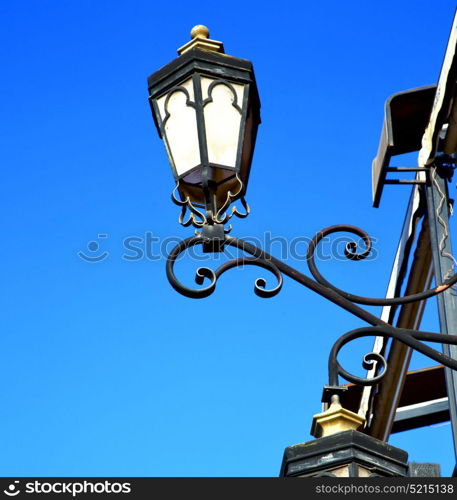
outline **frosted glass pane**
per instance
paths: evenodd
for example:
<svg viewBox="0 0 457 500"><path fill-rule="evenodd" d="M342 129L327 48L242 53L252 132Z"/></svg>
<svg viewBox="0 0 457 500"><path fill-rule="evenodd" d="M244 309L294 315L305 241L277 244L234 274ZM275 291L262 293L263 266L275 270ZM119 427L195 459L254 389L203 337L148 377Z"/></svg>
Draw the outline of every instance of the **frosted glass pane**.
<svg viewBox="0 0 457 500"><path fill-rule="evenodd" d="M232 85L235 91L235 94L231 88L224 84L218 83L211 89L211 96L209 96L209 86L213 80L206 78L202 78L202 92L203 96L211 97L212 101L208 102L204 107L204 113L209 162L226 166L235 167L238 148L239 137L241 122L241 112L232 104L234 100L241 109L242 104L242 97L244 89L242 85Z"/></svg>
<svg viewBox="0 0 457 500"><path fill-rule="evenodd" d="M198 138L197 123L195 109L187 104L187 95L182 90L175 90L170 95L168 101L166 95L157 100L162 119L165 123L164 128L167 147L178 175L181 175L187 171L200 164L200 154Z"/></svg>

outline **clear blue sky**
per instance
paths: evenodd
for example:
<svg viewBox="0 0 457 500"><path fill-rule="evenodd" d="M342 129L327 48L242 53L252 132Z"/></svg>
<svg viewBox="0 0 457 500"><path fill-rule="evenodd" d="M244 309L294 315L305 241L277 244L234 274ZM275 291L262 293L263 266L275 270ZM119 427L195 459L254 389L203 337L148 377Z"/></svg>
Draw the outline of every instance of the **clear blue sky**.
<svg viewBox="0 0 457 500"><path fill-rule="evenodd" d="M262 118L247 197L253 212L248 219L234 221L233 235L263 238L266 231L291 241L296 236L311 236L325 226L343 222L360 226L376 238L377 259L366 262L324 262L321 267L342 287L365 295L380 296L384 294L410 188L389 186L378 209L371 208L371 162L377 149L386 97L395 92L437 81L455 6L452 1L318 2L232 2L70 1L3 2L0 7L1 113L2 292L1 337L0 475L10 476L277 476L284 447L308 440L312 414L319 412L328 352L337 337L362 323L287 279L280 295L267 301L251 293L257 269L234 270L223 276L214 295L198 302L178 295L166 282L164 258L131 260L122 242L128 237L185 238L192 232L177 225L178 209L170 201L172 177L148 107L146 77L176 56L176 49L189 39L189 29L196 24L207 24L213 38L224 41L227 54L253 60L262 102ZM390 442L407 450L412 461L439 461L448 476L453 465L449 425L395 435ZM359 357L370 345L363 344L346 355L348 365L362 373ZM424 326L431 331L438 328L433 301L427 310ZM92 256L110 252L101 262L89 263L77 256L80 250ZM196 263L182 261L180 271L189 279ZM416 357L412 366L426 366L432 363ZM305 262L293 261L294 266L305 270Z"/></svg>

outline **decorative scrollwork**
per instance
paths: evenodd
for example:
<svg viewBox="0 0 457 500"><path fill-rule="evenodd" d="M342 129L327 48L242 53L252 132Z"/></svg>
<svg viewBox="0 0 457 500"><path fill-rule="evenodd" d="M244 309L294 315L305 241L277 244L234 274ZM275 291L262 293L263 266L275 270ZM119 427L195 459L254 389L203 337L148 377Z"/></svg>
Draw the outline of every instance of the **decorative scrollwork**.
<svg viewBox="0 0 457 500"><path fill-rule="evenodd" d="M387 363L383 356L377 353L372 352L365 355L362 364L365 369L370 369L375 362L380 363L380 373L376 376L372 378L362 378L351 374L343 368L338 361L337 357L343 346L352 341L364 337L384 337L395 339L430 358L437 362L457 371L457 361L423 343L425 341L453 345L457 345L457 335L441 334L398 328L387 325L386 326L364 327L353 330L343 335L337 340L333 346L329 356L329 383L332 388L338 386L338 377L339 375L349 382L360 385L376 385L384 378L388 368Z"/></svg>
<svg viewBox="0 0 457 500"><path fill-rule="evenodd" d="M207 222L206 216L199 210L193 205L188 196L183 200L179 199L176 195L176 193L179 189L179 182L178 182L171 194L172 202L181 207L181 212L179 218L179 223L185 227L192 225L199 228L203 227ZM190 212L189 216L186 220L185 217L188 209Z"/></svg>
<svg viewBox="0 0 457 500"><path fill-rule="evenodd" d="M207 209L205 214L194 205L188 196L181 200L177 195L179 191L179 180L173 190L171 196L173 203L181 207L181 212L179 218L179 223L185 227L192 225L197 228L201 228L205 225L214 223L219 224L225 224L234 216L241 218L246 218L250 212L250 208L242 194L244 186L237 173L235 177L238 183L238 189L233 193L230 189L227 193L226 199L222 206L218 209L216 213L213 213ZM230 213L227 213L228 208L234 200L239 198L245 211L241 211L235 206L232 207ZM231 229L231 225L226 231L228 233ZM187 211L191 212L186 219Z"/></svg>
<svg viewBox="0 0 457 500"><path fill-rule="evenodd" d="M196 298L206 297L214 292L218 278L229 269L247 265L255 265L270 271L276 277L277 285L270 289L266 289L266 282L262 277L255 281L254 292L261 297L274 297L282 288L284 274L371 325L348 332L336 341L330 353L328 366L329 374L329 391L337 392L342 389L338 385L340 376L350 382L361 385L376 385L382 380L388 369L387 363L383 356L377 353L369 353L364 356L362 366L366 369L371 369L376 362L378 374L371 378L357 377L344 369L337 360L338 354L343 346L356 339L364 337L381 337L395 339L430 358L452 369L457 370L457 361L423 343L430 342L453 345L457 345L457 335L440 334L393 327L356 304L377 305L403 304L423 300L443 292L457 282L457 275L451 276L443 285L417 294L389 299L382 299L362 297L350 294L338 288L325 279L317 269L314 256L318 245L326 235L339 232L348 232L360 237L366 247L359 252L357 242L349 242L344 253L349 260L361 260L367 257L371 250L371 240L366 232L354 226L339 225L329 227L319 232L310 243L307 256L308 266L314 280L246 241L225 234L222 244L223 247L231 246L239 249L250 255L230 260L214 270L204 267L197 269L195 280L198 285L208 284L198 289L190 288L182 284L177 278L174 272L174 265L179 255L191 247L205 243L205 238L200 234L182 241L170 252L167 263L167 276L174 289L187 297Z"/></svg>
<svg viewBox="0 0 457 500"><path fill-rule="evenodd" d="M203 237L199 235L182 241L171 251L168 257L166 270L168 279L173 288L184 296L191 298L206 298L214 292L218 278L225 272L230 269L250 265L261 267L271 272L277 280L277 284L274 288L266 289L266 280L263 278L259 278L255 281L254 288L254 292L259 296L265 298L273 297L278 294L282 287L283 279L281 272L273 263L261 258L253 257L241 257L234 259L228 261L215 270L204 267L197 268L195 280L198 285L203 285L205 280L209 280L209 284L202 288L191 288L184 285L177 278L174 271L174 266L178 256L191 247L204 244L205 241Z"/></svg>
<svg viewBox="0 0 457 500"><path fill-rule="evenodd" d="M355 226L347 225L337 225L326 228L321 231L312 239L308 248L307 257L308 266L311 273L317 282L336 292L339 295L349 300L354 303L374 306L397 305L409 303L424 300L434 296L453 286L457 281L457 274L450 277L441 285L423 292L400 297L390 298L370 298L349 293L337 287L324 278L319 271L315 262L315 254L318 244L325 237L333 233L344 232L348 232L360 237L363 241L366 247L362 252L357 253L358 243L354 241L347 244L345 250L345 256L351 260L362 260L369 256L372 248L372 244L371 239L365 231Z"/></svg>
<svg viewBox="0 0 457 500"><path fill-rule="evenodd" d="M229 215L226 211L233 200L240 196L244 188L243 184L237 173L236 175L236 179L237 179L239 188L237 192L233 193L230 190L228 191L226 200L222 207L217 212L213 219L217 223L224 224L229 221L232 217L234 215L240 218L245 218L249 215L250 211L249 205L247 203L243 195L240 198L240 200L244 209L244 213L239 211L236 206L233 206Z"/></svg>

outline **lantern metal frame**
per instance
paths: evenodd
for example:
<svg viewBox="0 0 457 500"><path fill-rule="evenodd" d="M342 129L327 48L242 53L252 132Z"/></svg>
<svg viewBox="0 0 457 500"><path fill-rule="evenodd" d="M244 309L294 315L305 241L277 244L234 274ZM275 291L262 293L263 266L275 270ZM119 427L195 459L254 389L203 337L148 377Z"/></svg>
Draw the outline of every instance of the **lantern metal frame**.
<svg viewBox="0 0 457 500"><path fill-rule="evenodd" d="M232 216L245 217L249 214L249 207L244 198L247 186L260 116L260 101L252 65L250 61L214 52L193 48L183 54L153 74L148 79L149 99L155 124L160 137L165 140L172 170L177 185L172 193L172 201L182 208L179 221L184 226L192 225L199 228L209 224L225 224ZM223 85L231 90L233 97L232 105L240 114L240 127L236 154L235 167L209 162L207 138L205 128L204 109L206 105L212 102L212 91L218 85ZM167 108L168 101L175 92L183 92L186 97L186 105L195 109L199 148L200 164L179 175L175 166L172 152L167 144L165 126L170 115ZM203 99L201 80L203 76L212 79L208 89L208 97ZM168 94L165 103L165 117L161 118L157 100ZM182 84L191 78L195 97L192 102L188 91ZM243 85L244 91L242 102L238 102L237 94L233 84ZM250 143L247 151L245 138L248 119L251 120ZM233 207L231 212L227 213L229 206L239 198L245 211ZM198 171L200 182L190 183L185 179ZM222 172L222 179L215 179L213 172ZM186 219L187 210L189 214Z"/></svg>

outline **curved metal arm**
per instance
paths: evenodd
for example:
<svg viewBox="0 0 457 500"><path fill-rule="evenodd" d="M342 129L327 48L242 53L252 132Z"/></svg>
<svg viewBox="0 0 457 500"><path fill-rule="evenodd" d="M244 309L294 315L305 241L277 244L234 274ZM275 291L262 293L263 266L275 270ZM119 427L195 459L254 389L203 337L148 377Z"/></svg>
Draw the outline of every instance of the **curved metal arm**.
<svg viewBox="0 0 457 500"><path fill-rule="evenodd" d="M370 254L372 245L369 235L361 229L351 225L335 225L322 230L312 240L307 251L307 263L313 279L301 273L280 260L244 240L226 235L222 245L238 248L251 255L230 260L215 270L204 267L197 268L195 280L198 285L203 285L206 278L210 283L201 288L190 288L182 284L175 275L174 265L179 255L191 247L205 243L205 238L200 235L181 241L170 253L167 262L167 276L173 288L186 297L195 298L205 298L214 292L218 279L223 273L232 268L247 265L254 265L269 270L276 278L277 284L274 288L266 289L266 281L262 278L256 279L254 291L257 295L265 298L274 296L281 290L283 282L282 274L286 275L371 325L348 332L336 341L331 351L329 359L329 379L330 387L336 389L338 385L338 375L351 382L363 385L375 385L381 381L387 370L387 362L380 354L370 353L364 356L363 367L369 369L375 361L381 364L381 373L370 379L361 378L351 374L341 367L337 359L338 354L343 346L355 339L370 336L377 336L393 338L436 361L457 371L457 361L430 347L423 341L457 345L457 336L410 330L393 327L371 313L361 308L356 304L373 305L396 305L424 300L440 293L457 283L457 274L452 276L442 285L424 292L406 296L386 299L364 297L351 294L338 288L324 278L318 270L315 261L315 253L318 245L325 236L339 232L348 232L357 236L364 242L365 249L357 253L358 243L354 241L346 244L345 255L350 260L362 260Z"/></svg>
<svg viewBox="0 0 457 500"><path fill-rule="evenodd" d="M360 385L375 385L380 382L386 373L387 367L387 363L383 356L378 353L371 352L365 355L363 359L362 366L367 370L371 368L374 362L381 362L381 373L373 378L361 378L353 375L343 369L337 359L338 354L344 345L356 339L364 337L382 337L393 338L432 359L457 371L457 361L434 349L420 341L425 341L457 345L457 335L440 334L399 328L388 326L380 326L378 327L365 327L353 330L343 335L335 342L330 353L329 360L329 382L330 386L338 386L338 374L350 382Z"/></svg>

